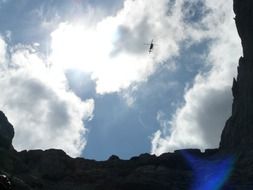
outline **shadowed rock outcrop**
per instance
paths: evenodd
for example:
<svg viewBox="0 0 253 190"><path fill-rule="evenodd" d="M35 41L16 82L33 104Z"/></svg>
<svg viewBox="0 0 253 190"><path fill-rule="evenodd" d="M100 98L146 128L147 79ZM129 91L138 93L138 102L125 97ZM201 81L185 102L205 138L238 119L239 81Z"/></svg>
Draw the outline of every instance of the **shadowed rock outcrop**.
<svg viewBox="0 0 253 190"><path fill-rule="evenodd" d="M239 36L240 36L242 44L243 50L243 56L248 62L252 62L253 60L253 56L252 51L253 53L253 18L253 14L252 10L253 6L253 1L251 0L234 0L234 11L236 15L235 20Z"/></svg>
<svg viewBox="0 0 253 190"><path fill-rule="evenodd" d="M165 153L158 157L147 153L134 157L129 160L122 160L118 157L114 155L105 161L98 161L81 158L71 158L65 152L61 150L52 149L43 151L41 150L34 150L17 152L13 149L0 149L0 173L7 175L10 179L13 190L152 190L156 189L161 190L166 190L175 189L173 190L196 189L199 187L202 189L206 189L207 182L214 181L212 189L217 189L217 187L230 187L230 182L224 183L226 178L232 171L232 166L235 160L233 156L220 153L218 149L206 150L203 154L197 149L179 150L172 153ZM12 130L12 124L7 125ZM235 178L240 181L235 172ZM1 118L8 123L5 117ZM244 163L249 163L247 159ZM231 182L235 181L233 177ZM218 175L220 178L216 179ZM237 188L240 189L242 185Z"/></svg>
<svg viewBox="0 0 253 190"><path fill-rule="evenodd" d="M253 143L253 0L234 0L234 11L236 15L235 19L238 32L241 39L243 50L243 57L241 57L239 61L238 72L238 76L236 80L234 79L232 90L234 98L232 109L232 115L227 121L221 137L220 148L223 150L241 151L251 149L252 151Z"/></svg>
<svg viewBox="0 0 253 190"><path fill-rule="evenodd" d="M0 111L0 148L7 149L13 148L12 147L12 140L14 136L14 131L13 127L8 121L6 117L3 112Z"/></svg>

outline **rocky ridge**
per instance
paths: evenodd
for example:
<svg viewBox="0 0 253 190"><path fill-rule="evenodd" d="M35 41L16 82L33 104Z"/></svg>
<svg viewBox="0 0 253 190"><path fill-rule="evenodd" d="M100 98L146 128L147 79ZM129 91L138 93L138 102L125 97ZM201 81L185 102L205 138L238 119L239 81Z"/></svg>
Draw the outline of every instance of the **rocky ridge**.
<svg viewBox="0 0 253 190"><path fill-rule="evenodd" d="M0 172L8 176L12 183L12 189L17 190L98 190L127 190L131 189L146 190L152 189L167 190L180 190L187 189L200 190L207 189L214 190L218 189L231 190L249 190L253 189L253 126L253 51L253 0L234 0L234 11L236 15L235 20L239 35L242 41L243 51L243 57L239 59L238 78L234 80L232 90L234 98L232 109L232 115L227 121L221 137L220 147L217 149L207 150L203 153L196 149L180 150L170 153L165 153L158 157L154 155L144 154L134 157L129 160L122 160L116 156L111 156L107 161L101 161L89 160L82 158L71 158L66 153L61 150L34 150L17 152L12 145L12 140L14 136L14 130L12 125L8 121L4 114L0 111Z"/></svg>

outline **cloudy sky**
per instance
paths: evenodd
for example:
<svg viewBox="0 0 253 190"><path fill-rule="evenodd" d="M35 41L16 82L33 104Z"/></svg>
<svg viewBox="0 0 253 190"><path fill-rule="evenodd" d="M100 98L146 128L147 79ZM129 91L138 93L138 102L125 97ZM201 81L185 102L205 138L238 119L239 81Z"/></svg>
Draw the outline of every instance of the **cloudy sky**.
<svg viewBox="0 0 253 190"><path fill-rule="evenodd" d="M221 131L231 112L232 97L231 92L232 79L236 76L237 63L241 53L240 41L234 24L232 8L232 0L88 0L0 0L0 109L3 110L15 128L14 146L17 150L59 148L63 149L73 157L80 156L91 159L103 160L114 154L124 159L146 152L157 154L181 148L213 148L218 146ZM149 54L147 44L154 40L154 51Z"/></svg>

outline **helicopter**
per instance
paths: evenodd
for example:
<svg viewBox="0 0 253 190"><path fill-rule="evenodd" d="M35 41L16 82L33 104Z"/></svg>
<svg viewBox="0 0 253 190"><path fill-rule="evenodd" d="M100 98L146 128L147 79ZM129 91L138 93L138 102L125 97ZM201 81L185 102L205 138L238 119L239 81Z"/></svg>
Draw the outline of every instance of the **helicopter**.
<svg viewBox="0 0 253 190"><path fill-rule="evenodd" d="M149 54L153 51L154 45L153 41L155 40L152 39L150 44L144 44L149 46L149 52L148 50Z"/></svg>

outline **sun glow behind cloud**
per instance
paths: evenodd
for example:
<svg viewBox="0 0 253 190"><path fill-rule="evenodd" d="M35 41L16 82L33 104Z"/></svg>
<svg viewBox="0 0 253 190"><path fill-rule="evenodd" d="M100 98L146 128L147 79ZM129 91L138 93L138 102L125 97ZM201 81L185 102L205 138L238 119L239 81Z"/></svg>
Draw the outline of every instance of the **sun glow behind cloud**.
<svg viewBox="0 0 253 190"><path fill-rule="evenodd" d="M65 70L72 69L77 69L90 74L91 78L96 84L96 93L101 94L119 92L126 90L134 84L134 85L144 81L153 73L158 65L164 62L174 64L174 58L180 55L180 51L182 47L188 48L203 41L208 41L208 52L203 59L203 65L209 65L211 69L210 77L214 71L214 76L229 79L234 72L231 68L226 77L224 72L215 72L216 68L216 62L220 68L229 63L234 62L227 56L221 55L221 51L213 56L212 54L215 50L221 48L220 44L228 44L229 48L233 51L239 52L238 48L234 48L238 41L231 33L232 40L223 41L226 37L219 34L225 31L225 25L234 30L234 28L229 17L233 15L228 11L228 7L224 7L220 12L215 4L204 1L196 0L192 2L180 0L175 1L163 0L156 2L149 0L137 0L139 1L126 0L122 9L118 11L116 15L103 18L99 21L90 25L84 23L91 23L88 21L80 22L75 24L71 23L62 23L52 34L52 53L50 57L53 66L61 67ZM191 89L188 89L185 96L186 106L190 105L190 109L185 111L181 108L175 113L173 119L166 128L171 128L172 134L165 134L159 130L155 135L152 142L153 148L152 152L159 154L162 152L187 146L196 147L206 147L217 143L218 133L219 129L213 131L212 143L208 143L204 137L209 129L205 129L201 127L195 117L191 118L186 113L189 111L190 115L198 114L196 110L192 111L191 106L194 101L191 97L191 103L186 99ZM209 81L205 77L207 74L198 73L194 82L196 84L202 83L205 88L215 90ZM229 81L225 79L225 83L215 83L218 89L217 96L221 97L225 92L220 93L220 89L228 88ZM148 48L143 45L154 38L156 45L152 54L148 54ZM193 96L206 98L205 91ZM174 122L182 115L178 127ZM200 98L195 98L196 105L200 102ZM225 9L229 13L222 15ZM128 100L134 100L130 94ZM198 8L202 10L193 10L193 7ZM218 5L225 6L223 2ZM193 88L199 85L193 85Z"/></svg>
<svg viewBox="0 0 253 190"><path fill-rule="evenodd" d="M90 74L92 79L96 82L96 91L100 94L118 92L129 87L133 83L145 81L154 71L157 65L177 55L179 50L179 42L186 38L188 38L191 32L189 29L183 36L184 26L175 24L180 21L181 14L179 13L181 1L175 4L175 12L168 17L165 9L167 1L163 0L153 6L151 11L149 3L153 4L152 0L148 2L142 0L136 1L126 0L123 8L114 16L109 16L104 18L96 23L86 24L91 22L85 20L74 23L65 22L60 24L58 28L51 34L52 40L50 60L53 66L61 67L65 70L72 69L77 69ZM153 54L148 54L148 47L143 44L148 43L155 37L155 46ZM156 11L157 14L154 16L152 11Z"/></svg>
<svg viewBox="0 0 253 190"><path fill-rule="evenodd" d="M24 45L9 46L0 35L0 59L4 60L0 65L0 88L5 89L0 96L0 109L4 111L15 128L15 135L13 143L17 150L30 149L38 149L58 148L62 149L72 156L79 156L86 144L85 136L87 131L83 123L92 118L94 103L93 99L82 100L78 97L68 88L68 84L64 73L60 70L50 69L46 67L46 62L34 46Z"/></svg>
<svg viewBox="0 0 253 190"><path fill-rule="evenodd" d="M40 87L53 96L46 96L50 105L54 105L53 101L62 100L58 103L64 102L62 109L66 103L68 108L81 106L80 99L86 98L77 96L68 85L70 79L65 77L68 70L78 70L79 73L83 72L91 83L96 85L96 93L102 95L116 92L131 104L135 103L135 96L138 92L138 85L148 80L158 67L165 62L168 67L168 75L176 70L180 70L180 64L173 58L182 56L182 49L187 48L191 49L191 45L197 44L208 40L208 57L203 56L203 67L207 66L214 68L208 73L198 73L192 89L186 89L185 101L174 115L173 121L166 121L166 126L161 125L162 129L157 132L153 139L153 153L159 154L165 151L181 148L186 146L199 147L213 145L217 140L218 135L208 135L218 129L204 127L209 120L205 116L214 116L220 108L227 108L229 103L219 104L226 101L230 86L230 81L235 69L230 69L238 54L238 41L234 36L235 31L232 10L232 1L228 3L224 1L192 0L125 0L124 5L110 16L102 14L96 7L90 7L83 11L77 2L73 9L44 8L39 10L42 19L41 28L47 28L46 32L38 31L51 37L50 51L48 55L42 55L42 51L30 51L36 47L29 48L25 45L17 46L15 50L0 42L0 64L0 68L4 71L9 70L10 65L20 72L25 71L29 77L17 76L18 79L27 83L33 80L32 87ZM95 103L92 99L84 110L90 110L89 114L78 114L79 129L83 128L81 120L84 115L89 115L92 119L92 111ZM19 117L20 110L14 110L9 106L8 110L12 118L16 118L14 124L22 121ZM25 88L19 82L15 92L23 97L21 89L30 92L30 85ZM144 44L149 43L153 38L155 45L153 53L149 54L148 49ZM77 12L75 8L82 10L82 14L76 14L77 20L62 15L73 15ZM26 113L38 113L27 106L19 109L26 109ZM49 120L40 125L41 129L51 124ZM71 103L66 98L69 93L75 101ZM61 118L57 103L54 113L59 114L57 118ZM80 154L82 147L76 148L74 155ZM40 141L40 145L36 148L45 148L45 142ZM40 102L41 94L34 98ZM80 139L77 132L73 140ZM202 110L203 106L207 107L207 102L210 109ZM80 91L89 88L83 85ZM56 143L52 142L49 146L54 147ZM31 115L30 118L36 118L38 115ZM66 13L62 10L71 11L71 14ZM221 123L226 116L221 116ZM31 31L25 35L30 37ZM216 137L210 141L210 136ZM4 87L0 80L1 89ZM178 83L181 87L186 84ZM48 60L44 60L45 56L48 56ZM180 71L179 75L186 75ZM26 143L19 147L26 147ZM9 56L13 60L7 60ZM226 87L226 93L222 90ZM167 115L173 115L170 111ZM11 61L12 63L2 64ZM48 6L51 1L47 1ZM189 63L189 68L193 64ZM213 109L212 105L217 105ZM22 98L16 100L22 101ZM47 112L47 109L41 111ZM81 140L85 142L86 138ZM7 55L9 51L11 55ZM164 104L159 102L155 103Z"/></svg>
<svg viewBox="0 0 253 190"><path fill-rule="evenodd" d="M52 38L52 43L51 47L52 49L51 62L65 69L72 69L74 68L84 70L82 71L90 73L100 68L98 64L107 58L107 52L112 50L112 43L105 31L100 31L96 28L86 28L85 26L74 24L62 23L56 31L51 34Z"/></svg>
<svg viewBox="0 0 253 190"><path fill-rule="evenodd" d="M65 75L68 70L76 69L88 74L95 83L97 94L121 92L138 83L145 81L155 70L156 66L178 54L180 42L190 34L188 32L185 36L177 35L183 33L184 29L183 25L176 25L180 20L178 10L168 16L163 9L168 0L159 0L159 3L155 3L151 0L140 0L135 2L131 0L126 0L123 7L114 15L98 19L90 17L92 10L89 11L75 22L63 19L59 25L52 27L62 17L50 18L54 15L54 10L49 14L50 20L46 15L52 10L40 9L39 17L47 17L46 21L42 19L41 28L46 28L46 33L51 28L56 28L51 34L51 51L44 55L40 48L28 44L10 45L4 42L1 48L0 55L5 62L1 66L1 74L5 77L5 81L0 80L0 87L5 88L12 85L12 88L2 93L0 104L2 110L7 114L11 121L16 127L16 134L14 142L18 149L31 148L61 148L72 155L79 155L86 144L84 122L92 117L94 105L97 103L92 99L84 100L76 95L68 85L68 80ZM148 47L143 44L148 43L154 38L156 45L152 54L148 54ZM180 1L175 6L176 10L180 9ZM68 136L73 129L75 135ZM32 134L34 130L38 131L36 136ZM129 96L128 100L135 99ZM18 83L12 84L17 79ZM15 94L11 99L10 94ZM157 14L154 17L154 10ZM148 5L152 5L152 10ZM4 60L4 56L9 58ZM44 134L48 139L44 138Z"/></svg>
<svg viewBox="0 0 253 190"><path fill-rule="evenodd" d="M105 21L100 23L94 27L87 28L83 25L62 23L57 30L52 33L52 53L50 57L50 61L54 66L63 68L64 70L73 69L77 69L90 74L93 80L97 81L97 93L103 93L116 92L123 88L127 88L132 82L140 80L143 78L149 68L153 56L147 56L132 55L130 56L124 53L113 55L114 48L114 43L117 37L117 27L110 18Z"/></svg>

